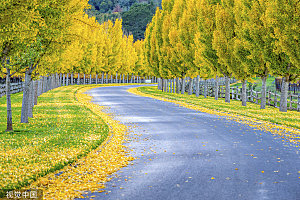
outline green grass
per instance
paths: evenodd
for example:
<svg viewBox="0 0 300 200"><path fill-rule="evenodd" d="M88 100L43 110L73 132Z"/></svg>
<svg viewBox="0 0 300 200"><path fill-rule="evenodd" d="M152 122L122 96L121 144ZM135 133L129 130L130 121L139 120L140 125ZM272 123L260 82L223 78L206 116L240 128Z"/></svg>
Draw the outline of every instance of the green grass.
<svg viewBox="0 0 300 200"><path fill-rule="evenodd" d="M20 119L22 99L22 93L12 94L12 101L13 120L14 132L11 133L5 132L6 126L6 97L0 98L0 181L0 189L8 189L6 190L16 189L29 184L38 177L57 170L85 155L93 149L99 146L107 137L109 128L102 119L76 100L75 95L76 91L84 86L76 86L61 87L48 92L39 97L38 101L38 105L34 107L33 117L28 124L23 124L19 123Z"/></svg>
<svg viewBox="0 0 300 200"><path fill-rule="evenodd" d="M275 81L275 77L271 76L272 77L268 77L266 82L267 90L270 91L274 92L276 90ZM260 77L255 77L257 78L253 78L254 89L255 91L259 91L260 93L262 86L262 81ZM242 87L242 83L239 81L230 85L232 86L230 87L236 87L240 88ZM247 82L247 89L251 83Z"/></svg>
<svg viewBox="0 0 300 200"><path fill-rule="evenodd" d="M294 111L283 112L279 112L278 108L270 107L272 106L267 106L266 109L260 109L260 105L248 102L246 107L241 106L241 101L233 100L229 103L225 103L224 99L220 98L216 101L213 97L209 97L205 98L203 96L197 97L194 95L189 95L185 93L184 95L180 94L172 93L165 93L160 90L157 90L157 87L141 87L137 89L144 94L148 94L152 96L159 97L171 100L174 100L178 102L182 102L197 106L214 111L218 111L235 114L240 116L244 116L264 121L278 124L293 128L300 129L300 112Z"/></svg>

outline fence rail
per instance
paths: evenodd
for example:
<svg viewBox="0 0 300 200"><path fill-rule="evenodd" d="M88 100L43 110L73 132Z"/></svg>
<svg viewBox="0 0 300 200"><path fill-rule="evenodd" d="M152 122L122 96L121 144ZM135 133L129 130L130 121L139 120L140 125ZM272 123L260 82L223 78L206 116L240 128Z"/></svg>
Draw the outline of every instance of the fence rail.
<svg viewBox="0 0 300 200"><path fill-rule="evenodd" d="M217 85L215 80L211 79L212 80L203 80L199 82L199 94L204 96L208 96L215 97L216 93L216 88L218 88L218 98L225 98L225 94L226 92L224 80L219 79ZM298 94L290 91L287 98L287 110L295 110L300 112L300 91ZM175 79L169 79L169 80L162 81L166 83L159 84L159 88L164 91L173 93L178 92L177 87L181 88L183 79L175 84ZM275 92L271 91L266 91L266 104L277 108L280 107L280 96L282 95L275 90ZM253 85L250 89L249 86L246 90L246 98L247 102L251 102L257 104L261 104L261 91L254 91ZM185 91L189 94L196 94L197 87L195 79L193 80L188 77L188 81L184 80L186 82L185 87ZM242 101L242 88L236 87L230 87L230 93L229 91L230 99ZM237 80L233 79L230 79L230 83L233 83ZM162 85L166 84L166 86Z"/></svg>
<svg viewBox="0 0 300 200"><path fill-rule="evenodd" d="M47 89L44 88L51 87L49 85L51 81L57 81L57 85L60 86L74 85L81 84L99 84L120 83L145 83L147 79L149 83L151 79L151 83L157 83L157 78L153 76L143 77L132 75L128 75L118 74L114 75L102 74L95 75L85 74L72 74L68 73L70 74L58 74L57 73L56 78L51 77L56 75L54 75L42 77L39 81L40 82L44 82L45 80L48 84L43 85L45 92ZM19 83L11 83L11 93L17 93L23 91L23 86L22 82L17 82ZM0 84L0 97L5 96L6 94L6 88L5 84Z"/></svg>
<svg viewBox="0 0 300 200"><path fill-rule="evenodd" d="M289 91L287 101L289 110L295 110L299 112L300 112L300 93L296 94L290 92ZM280 98L280 93L270 91L266 91L266 104L274 107L279 108ZM251 102L257 104L259 104L261 100L261 92L251 89L247 88L246 93L247 98L247 102ZM236 100L240 101L242 100L241 95L242 97L242 88L234 87L230 87L230 98ZM211 86L212 87L207 87L207 96L215 97L215 87ZM219 86L219 93L218 97L223 98L225 98L225 87L223 86ZM204 95L204 85L200 85L200 95ZM195 87L194 85L194 89L193 93L195 93Z"/></svg>
<svg viewBox="0 0 300 200"><path fill-rule="evenodd" d="M21 82L17 82L19 83L11 83L11 93L17 93L23 91L23 83ZM4 84L0 84L0 97L4 96L5 94L6 96L6 85Z"/></svg>

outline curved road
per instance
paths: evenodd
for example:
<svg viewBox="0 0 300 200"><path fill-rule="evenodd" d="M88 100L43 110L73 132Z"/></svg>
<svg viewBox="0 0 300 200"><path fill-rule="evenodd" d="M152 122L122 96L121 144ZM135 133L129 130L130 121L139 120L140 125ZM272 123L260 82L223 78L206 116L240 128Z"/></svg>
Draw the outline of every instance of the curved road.
<svg viewBox="0 0 300 200"><path fill-rule="evenodd" d="M125 91L129 88L138 86L121 86L119 87L104 87L93 89L88 92L96 103L110 107L107 112L114 113L117 120L129 125L135 125L131 134L132 140L128 145L132 150L137 159L132 164L113 175L112 180L106 184L107 187L103 193L90 193L89 197L93 199L118 200L199 200L268 200L300 200L300 162L299 147L284 142L270 133L261 131L225 118L184 108L174 104L131 94Z"/></svg>

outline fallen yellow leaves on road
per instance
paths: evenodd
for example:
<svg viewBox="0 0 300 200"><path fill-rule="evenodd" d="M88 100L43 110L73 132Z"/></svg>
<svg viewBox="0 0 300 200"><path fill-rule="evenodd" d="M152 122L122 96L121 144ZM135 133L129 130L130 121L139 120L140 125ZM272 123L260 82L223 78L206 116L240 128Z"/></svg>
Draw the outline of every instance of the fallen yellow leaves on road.
<svg viewBox="0 0 300 200"><path fill-rule="evenodd" d="M280 125L267 120L266 121L262 120L261 112L268 112L266 116L270 117L269 112L272 112L272 117L276 118L275 112L279 112L273 108L266 111L267 109L262 111L258 109L257 111L261 113L252 114L247 113L247 107L256 110L252 107L257 105L248 103L250 104L246 107L239 109L238 113L230 111L233 106L236 108L238 105L232 105L236 102L229 103L231 104L225 103L221 105L227 106L222 111L220 110L212 109L199 105L203 101L203 103L212 103L216 100L206 99L204 100L203 99L196 104L194 99L190 102L187 103L187 98L193 98L189 95L188 97L182 97L183 95L179 94L163 93L154 89L151 87L142 87L149 89L149 93L142 92L140 88L132 88L128 89L128 92L138 95L152 98L176 104L180 106L195 110L202 112L225 117L228 119L236 121L240 123L246 124L259 130L270 132L275 135L279 135L279 136L284 138L290 142L296 144L300 144L300 130L293 127L300 127L300 121L296 119L291 122L286 121L284 125L280 124ZM174 98L178 96L179 99ZM299 114L296 112L297 116Z"/></svg>
<svg viewBox="0 0 300 200"><path fill-rule="evenodd" d="M77 197L83 198L82 193L83 194L87 191L91 191L93 192L98 191L104 188L104 183L109 180L108 176L125 166L135 158L129 156L125 146L127 127L114 120L110 115L102 111L104 107L91 103L91 97L83 93L98 86L92 86L90 87L86 87L79 89L76 95L77 100L88 108L94 113L102 118L106 124L109 124L110 128L109 134L107 138L100 147L99 147L87 154L87 156L80 159L76 162L63 168L63 169L47 175L39 179L26 188L44 189L44 199L73 199Z"/></svg>

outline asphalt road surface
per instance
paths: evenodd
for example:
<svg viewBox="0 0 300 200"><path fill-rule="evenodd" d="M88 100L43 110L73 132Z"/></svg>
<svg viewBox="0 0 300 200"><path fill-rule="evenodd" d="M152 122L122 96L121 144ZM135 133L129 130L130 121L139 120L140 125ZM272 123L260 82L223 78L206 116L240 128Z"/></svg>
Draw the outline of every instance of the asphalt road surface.
<svg viewBox="0 0 300 200"><path fill-rule="evenodd" d="M93 89L88 92L96 103L110 107L106 112L115 113L115 118L125 124L132 126L132 141L127 144L136 158L132 165L124 168L112 176L112 180L106 184L105 193L90 193L89 197L93 199L118 200L222 200L300 200L300 147L283 142L281 138L277 138L270 133L261 131L244 124L228 120L222 117L184 108L174 104L128 93L126 90L134 86L121 86L119 87L104 87Z"/></svg>

